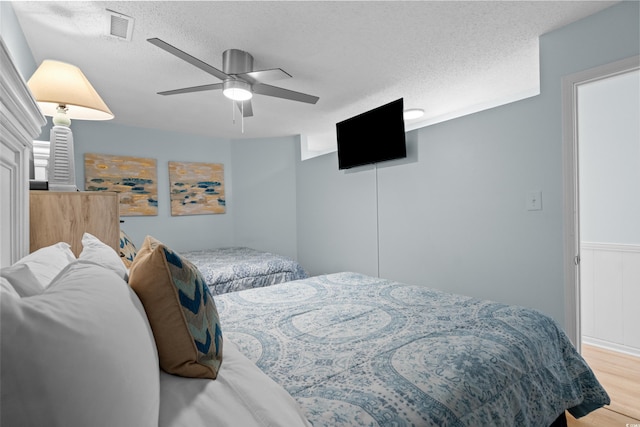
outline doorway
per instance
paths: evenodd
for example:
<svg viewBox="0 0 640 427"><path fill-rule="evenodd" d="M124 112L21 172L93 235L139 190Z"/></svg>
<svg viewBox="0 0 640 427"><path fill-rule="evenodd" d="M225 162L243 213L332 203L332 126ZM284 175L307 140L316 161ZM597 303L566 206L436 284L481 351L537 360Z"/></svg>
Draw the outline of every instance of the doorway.
<svg viewBox="0 0 640 427"><path fill-rule="evenodd" d="M578 124L578 164L580 259L581 338L583 343L640 356L640 330L637 326L637 309L640 303L640 70L633 70L582 84L578 88L577 110Z"/></svg>
<svg viewBox="0 0 640 427"><path fill-rule="evenodd" d="M596 299L595 295L590 295L588 289L583 289L582 279L590 280L589 271L581 271L586 260L592 266L593 259L588 259L590 253L581 251L581 191L580 170L580 140L585 129L580 122L580 94L589 94L591 88L605 86L613 79L627 78L640 70L640 57L636 56L567 76L563 80L563 147L564 179L564 248L565 282L565 326L567 334L579 351L581 350L584 329L583 318L581 298ZM609 218L608 222L618 222L618 218ZM601 295L612 296L612 292L606 291ZM634 117L628 119L638 121L637 112ZM619 249L625 249L624 245L618 245ZM631 194L626 194L630 198L635 197ZM609 150L610 154L618 150ZM587 215L592 215L591 210ZM606 146L603 152L607 152Z"/></svg>
<svg viewBox="0 0 640 427"><path fill-rule="evenodd" d="M637 308L640 304L640 102L640 55L565 77L563 83L564 228L565 294L565 323L567 334L610 394L611 404L600 411L609 416L633 417L633 424L640 418L636 403L639 376L630 376L628 368L636 369L640 364L640 330L637 326Z"/></svg>

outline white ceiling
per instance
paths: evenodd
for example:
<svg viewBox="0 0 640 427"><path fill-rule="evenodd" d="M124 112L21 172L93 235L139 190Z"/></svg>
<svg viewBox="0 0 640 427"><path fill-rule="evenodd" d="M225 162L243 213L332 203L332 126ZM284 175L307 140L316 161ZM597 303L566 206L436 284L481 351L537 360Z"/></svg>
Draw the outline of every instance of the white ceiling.
<svg viewBox="0 0 640 427"><path fill-rule="evenodd" d="M12 4L37 64L48 58L79 65L115 115L115 123L234 139L302 134L308 137L312 149L331 149L335 143L335 123L403 96L406 108L423 108L427 114L415 123L406 123L408 129L538 92L538 36L606 8L616 2L588 1L469 1L327 1L144 1L140 2L120 1L19 1ZM245 120L242 134L240 115L219 90L169 96L156 95L158 91L220 82L216 78L145 41L155 36L221 70L223 50L234 48L244 50L254 55L254 69L282 68L294 77L271 84L321 97L315 105L256 95L252 100L254 116ZM107 8L134 18L133 38L129 43L109 36Z"/></svg>

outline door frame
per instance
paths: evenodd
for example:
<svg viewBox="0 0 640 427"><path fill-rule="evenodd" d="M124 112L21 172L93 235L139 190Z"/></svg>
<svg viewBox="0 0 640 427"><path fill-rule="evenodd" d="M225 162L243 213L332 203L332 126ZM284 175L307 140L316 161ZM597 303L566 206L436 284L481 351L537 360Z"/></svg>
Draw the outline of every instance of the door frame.
<svg viewBox="0 0 640 427"><path fill-rule="evenodd" d="M579 185L579 143L577 102L578 104L578 90L581 85L640 69L640 55L631 57L562 77L562 110L563 144L563 233L564 244L563 254L565 297L565 330L569 338L577 349L581 352L581 339L580 274Z"/></svg>

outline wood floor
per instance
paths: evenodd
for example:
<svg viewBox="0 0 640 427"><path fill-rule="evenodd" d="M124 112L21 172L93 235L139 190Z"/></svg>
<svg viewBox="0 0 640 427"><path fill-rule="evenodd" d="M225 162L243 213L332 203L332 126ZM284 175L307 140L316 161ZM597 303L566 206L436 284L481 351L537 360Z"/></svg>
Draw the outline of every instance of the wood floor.
<svg viewBox="0 0 640 427"><path fill-rule="evenodd" d="M567 413L568 427L640 427L640 358L607 350L598 347L582 344L582 355L590 366L603 386L607 391L611 399L611 404L577 420Z"/></svg>

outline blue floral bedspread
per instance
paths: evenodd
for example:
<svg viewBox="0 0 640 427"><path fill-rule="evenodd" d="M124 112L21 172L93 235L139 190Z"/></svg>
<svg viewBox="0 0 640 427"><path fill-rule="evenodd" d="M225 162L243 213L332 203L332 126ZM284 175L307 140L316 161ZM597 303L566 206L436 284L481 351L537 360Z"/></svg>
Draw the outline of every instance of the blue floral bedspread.
<svg viewBox="0 0 640 427"><path fill-rule="evenodd" d="M199 270L213 295L252 288L268 286L279 283L308 277L303 268L294 260L280 255L244 247L230 247L224 248L184 252L180 254L193 263Z"/></svg>
<svg viewBox="0 0 640 427"><path fill-rule="evenodd" d="M548 426L567 408L576 418L608 403L610 398L554 320L534 310L450 294L423 287L407 285L353 273L338 273L215 297L225 338L232 341L268 375L285 388L297 400L313 426Z"/></svg>

